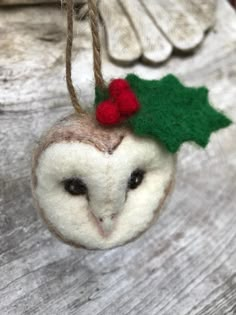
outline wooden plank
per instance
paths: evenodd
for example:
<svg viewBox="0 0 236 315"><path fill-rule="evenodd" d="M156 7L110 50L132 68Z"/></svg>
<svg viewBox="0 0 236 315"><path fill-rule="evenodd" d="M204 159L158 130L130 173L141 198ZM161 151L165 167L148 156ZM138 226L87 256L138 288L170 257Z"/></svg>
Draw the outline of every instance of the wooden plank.
<svg viewBox="0 0 236 315"><path fill-rule="evenodd" d="M3 6L20 5L29 5L46 4L60 4L61 6L61 1L65 1L63 0L0 0L0 6L3 5ZM87 1L85 0L74 0L76 4L77 3L84 3Z"/></svg>
<svg viewBox="0 0 236 315"><path fill-rule="evenodd" d="M64 61L66 34L66 28L64 11L60 9L57 10L49 5L44 7L32 7L4 9L4 11L0 11L1 16L0 23L0 29L8 30L8 32L1 32L0 39L1 43L0 66L0 79L2 83L0 102L3 109L21 111L44 108L50 103L50 107L63 106L67 99L66 87L63 83L65 74L64 66ZM91 35L88 21L81 22L75 21L75 38L74 45L75 53L80 48L81 50L91 48ZM92 65L92 54L88 61ZM77 73L73 73L76 81L78 77ZM47 95L45 95L45 87L47 87ZM58 85L61 79L62 84ZM34 82L32 85L31 77ZM13 93L9 93L12 89ZM12 37L14 33L14 40ZM12 84L18 82L16 85ZM54 100L53 102L48 100Z"/></svg>
<svg viewBox="0 0 236 315"><path fill-rule="evenodd" d="M142 56L145 61L152 63L159 63L164 61L168 59L172 51L172 46L168 40L164 36L156 26L152 19L151 19L149 15L145 14L145 10L143 6L140 1L134 0L128 0L130 1L123 0L119 0L133 24L141 44L142 48Z"/></svg>
<svg viewBox="0 0 236 315"><path fill-rule="evenodd" d="M201 42L203 38L203 33L197 22L195 20L191 15L187 14L180 4L176 1L172 0L141 0L143 4L155 22L157 26L161 28L161 29L174 46L176 48L183 51L187 51L191 50L197 46Z"/></svg>
<svg viewBox="0 0 236 315"><path fill-rule="evenodd" d="M0 5L24 5L33 4L50 3L59 3L59 1L57 0L0 0Z"/></svg>
<svg viewBox="0 0 236 315"><path fill-rule="evenodd" d="M234 315L236 307L235 273L236 259L236 219L235 215L236 191L236 130L235 125L212 136L211 142L205 151L188 144L184 145L179 155L176 187L157 224L135 242L110 251L90 251L73 249L61 243L52 236L38 218L32 204L30 189L30 155L33 145L45 128L72 110L65 87L64 70L65 25L61 10L55 10L50 7L3 9L0 14L0 39L0 146L1 150L0 173L0 315L48 315L61 314L65 315L92 314L157 315L177 314L186 315ZM112 64L104 54L103 70L107 79L116 76L123 76L128 72L134 72L146 78L158 78L169 72L177 74L188 85L207 85L210 90L210 97L215 106L226 112L232 119L236 120L235 99L236 65L235 61L236 41L236 28L235 13L224 0L219 0L215 27L197 53L186 58L173 57L165 66L147 67L139 63L131 67L123 68ZM75 21L75 47L73 57L73 76L76 87L85 105L91 104L93 100L92 60L90 31L87 22Z"/></svg>
<svg viewBox="0 0 236 315"><path fill-rule="evenodd" d="M100 14L101 14L105 27L107 38L107 43L109 56L115 61L123 63L129 63L134 61L138 59L142 54L142 50L136 35L129 21L122 8L117 0L100 0L99 3Z"/></svg>

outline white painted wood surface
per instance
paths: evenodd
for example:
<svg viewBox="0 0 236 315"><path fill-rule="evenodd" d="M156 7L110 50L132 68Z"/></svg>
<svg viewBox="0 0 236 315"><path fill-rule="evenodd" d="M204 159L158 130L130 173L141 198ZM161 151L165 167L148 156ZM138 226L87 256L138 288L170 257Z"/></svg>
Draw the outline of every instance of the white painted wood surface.
<svg viewBox="0 0 236 315"><path fill-rule="evenodd" d="M136 31L137 36L140 42L141 47L142 51L142 58L146 61L154 64L155 63L162 62L168 59L172 51L172 46L170 42L166 38L156 26L152 19L145 11L140 1L134 0L128 0L130 1L123 0L119 0L124 9L128 14L135 29L140 31Z"/></svg>
<svg viewBox="0 0 236 315"><path fill-rule="evenodd" d="M189 14L183 8L178 1L172 0L142 0L143 5L145 6L149 13L153 18L155 22L161 29L166 35L175 48L184 51L192 50L194 48L202 41L203 37L203 31L199 26L197 21Z"/></svg>
<svg viewBox="0 0 236 315"><path fill-rule="evenodd" d="M208 1L202 0L179 0L178 2L184 9L188 14L192 15L197 22L198 22L198 26L200 26L204 32L214 25L215 19L215 13L217 5L217 0L206 0Z"/></svg>
<svg viewBox="0 0 236 315"><path fill-rule="evenodd" d="M153 64L160 63L168 59L172 51L178 50L183 53L191 51L197 48L203 40L205 36L205 32L214 25L217 0L202 1L190 0L181 0L177 1L173 0L99 0L101 14L106 31L107 37L107 45L108 53L113 60L122 63L131 63L139 57L144 61Z"/></svg>
<svg viewBox="0 0 236 315"><path fill-rule="evenodd" d="M37 216L32 204L29 179L30 173L30 154L34 144L44 129L56 120L71 111L64 75L65 19L61 10L43 6L0 10L0 146L1 150L0 173L0 315L7 315L62 315L121 314L138 315L236 315L236 125L211 136L211 142L205 151L187 144L182 147L179 157L175 191L163 211L158 223L138 240L126 246L109 251L98 252L74 249L61 243L50 234ZM146 78L158 78L172 71L189 85L207 85L210 90L210 96L216 107L225 111L232 119L236 120L236 20L235 13L224 0L219 0L215 28L207 36L203 45L191 56L173 56L168 63L158 67L147 67L139 63L124 69L108 61L105 51L103 70L106 78L117 77L133 71ZM85 105L91 104L93 96L92 63L90 33L87 22L77 22L73 66L75 84Z"/></svg>
<svg viewBox="0 0 236 315"><path fill-rule="evenodd" d="M125 15L122 8L117 0L111 0L107 1L99 1L99 10L104 22L105 26L107 41L108 51L109 55L113 61L117 61L121 63L130 63L137 60L142 54L142 50L137 37L133 28L131 27L130 22Z"/></svg>

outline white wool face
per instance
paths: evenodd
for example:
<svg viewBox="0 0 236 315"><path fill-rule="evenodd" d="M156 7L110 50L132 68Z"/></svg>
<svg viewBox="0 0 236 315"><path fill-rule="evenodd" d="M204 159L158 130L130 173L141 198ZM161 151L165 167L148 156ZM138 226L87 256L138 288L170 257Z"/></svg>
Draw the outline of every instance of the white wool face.
<svg viewBox="0 0 236 315"><path fill-rule="evenodd" d="M35 190L36 197L45 217L62 236L67 240L91 249L97 248L102 249L109 248L123 244L134 238L148 228L161 201L165 194L165 190L169 185L173 175L175 166L175 158L156 142L150 139L141 138L128 134L112 154L103 153L91 145L79 142L62 142L52 144L41 154L36 171L37 183ZM79 178L87 185L88 196L73 196L66 191L63 184L64 179ZM142 183L135 189L128 189L128 182L132 172L139 168L145 171Z"/></svg>

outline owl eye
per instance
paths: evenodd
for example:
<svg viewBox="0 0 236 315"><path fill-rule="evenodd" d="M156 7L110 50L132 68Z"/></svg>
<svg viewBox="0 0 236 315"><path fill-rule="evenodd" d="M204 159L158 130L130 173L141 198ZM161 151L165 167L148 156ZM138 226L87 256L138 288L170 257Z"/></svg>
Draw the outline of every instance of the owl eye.
<svg viewBox="0 0 236 315"><path fill-rule="evenodd" d="M63 181L63 183L65 191L66 191L72 195L86 195L87 193L87 188L86 186L81 179L77 178L68 178Z"/></svg>
<svg viewBox="0 0 236 315"><path fill-rule="evenodd" d="M145 172L144 171L140 169L135 169L137 170L133 171L129 179L128 184L128 188L131 189L135 189L142 183L144 176Z"/></svg>

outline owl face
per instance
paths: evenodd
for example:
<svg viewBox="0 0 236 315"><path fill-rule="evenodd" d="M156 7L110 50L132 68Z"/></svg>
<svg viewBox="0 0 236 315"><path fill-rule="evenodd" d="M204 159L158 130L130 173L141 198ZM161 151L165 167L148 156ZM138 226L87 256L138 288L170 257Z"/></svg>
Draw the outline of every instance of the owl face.
<svg viewBox="0 0 236 315"><path fill-rule="evenodd" d="M107 148L102 146L100 137L105 138L104 134L100 135L97 130L98 126L93 122L96 133L86 131L86 137L73 137L73 133L68 137L68 127L71 128L70 120L55 129L63 131L64 137L57 138L54 131L54 141L49 141L37 155L33 171L34 177L33 185L34 195L43 216L56 233L68 242L88 248L95 249L104 249L121 245L133 239L149 227L154 218L157 211L164 198L172 180L175 166L174 157L155 141L149 139L137 137L127 130L109 130L110 136L114 131L115 135L114 139L106 139ZM101 131L107 133L106 129ZM75 119L72 125L75 126Z"/></svg>

